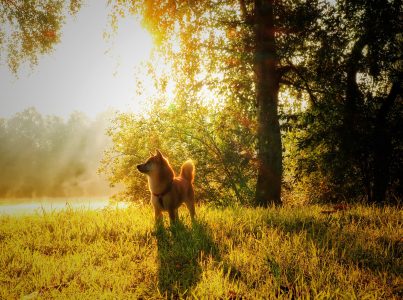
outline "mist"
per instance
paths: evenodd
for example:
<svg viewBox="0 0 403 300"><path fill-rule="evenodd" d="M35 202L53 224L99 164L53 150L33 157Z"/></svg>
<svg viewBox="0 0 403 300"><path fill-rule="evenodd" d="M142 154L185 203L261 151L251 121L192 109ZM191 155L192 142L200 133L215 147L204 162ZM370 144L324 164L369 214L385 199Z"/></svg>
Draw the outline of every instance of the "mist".
<svg viewBox="0 0 403 300"><path fill-rule="evenodd" d="M113 115L112 111L101 113L92 119L80 112L74 112L66 119L53 115L41 115L35 108L31 107L8 118L0 118L0 198L7 198L84 196L106 196L112 193L107 180L97 173L98 166L105 150L111 142L109 137L104 134Z"/></svg>

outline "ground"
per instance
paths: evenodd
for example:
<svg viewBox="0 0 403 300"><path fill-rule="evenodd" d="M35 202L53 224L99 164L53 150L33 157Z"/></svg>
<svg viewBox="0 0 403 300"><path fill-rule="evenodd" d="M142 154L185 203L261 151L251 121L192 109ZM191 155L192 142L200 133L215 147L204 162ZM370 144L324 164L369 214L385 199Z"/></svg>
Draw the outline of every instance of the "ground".
<svg viewBox="0 0 403 300"><path fill-rule="evenodd" d="M339 211L331 212L324 206L258 209L241 207L221 209L204 206L198 207L198 219L192 223L185 208L181 209L181 221L171 227L167 219L162 226L155 226L151 207L147 206L96 211L67 209L63 211L24 216L0 217L0 299L26 298L87 299L210 298L233 299L277 298L354 299L400 299L403 295L401 286L403 269L402 258L402 211L393 207L380 208L357 205Z"/></svg>

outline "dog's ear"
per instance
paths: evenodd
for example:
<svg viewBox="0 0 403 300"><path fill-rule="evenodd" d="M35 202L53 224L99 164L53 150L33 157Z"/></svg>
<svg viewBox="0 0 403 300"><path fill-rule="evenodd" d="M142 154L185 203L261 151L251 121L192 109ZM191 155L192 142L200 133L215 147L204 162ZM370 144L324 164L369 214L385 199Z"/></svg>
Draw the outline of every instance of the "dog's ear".
<svg viewBox="0 0 403 300"><path fill-rule="evenodd" d="M154 156L154 155L150 150L149 153L151 157Z"/></svg>
<svg viewBox="0 0 403 300"><path fill-rule="evenodd" d="M158 158L162 158L163 157L161 152L157 149L156 150L156 155Z"/></svg>

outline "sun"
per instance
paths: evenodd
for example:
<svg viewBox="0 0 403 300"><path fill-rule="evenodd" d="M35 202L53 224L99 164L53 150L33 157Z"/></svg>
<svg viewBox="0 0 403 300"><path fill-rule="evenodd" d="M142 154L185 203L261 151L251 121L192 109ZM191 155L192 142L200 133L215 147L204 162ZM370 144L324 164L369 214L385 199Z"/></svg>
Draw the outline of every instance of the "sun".
<svg viewBox="0 0 403 300"><path fill-rule="evenodd" d="M80 111L93 118L109 109L140 113L150 102L145 100L152 94L153 82L147 72L147 63L150 62L154 46L151 34L141 26L140 18L129 14L124 18L117 18L116 30L111 30L110 17L110 9L103 1L89 0L75 17L67 17L61 32L60 42L51 53L41 56L35 68L31 69L27 66L22 66L17 79L5 66L0 66L0 88L1 92L0 101L0 116L10 116L29 107L34 107L43 114L56 115L67 118L73 111ZM144 91L141 95L137 94L137 87L140 80Z"/></svg>

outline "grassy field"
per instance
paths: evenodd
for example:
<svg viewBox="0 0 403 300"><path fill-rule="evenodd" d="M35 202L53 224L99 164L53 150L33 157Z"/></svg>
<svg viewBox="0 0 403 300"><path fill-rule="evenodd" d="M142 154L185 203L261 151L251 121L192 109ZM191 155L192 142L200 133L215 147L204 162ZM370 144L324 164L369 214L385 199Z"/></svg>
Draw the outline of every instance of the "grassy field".
<svg viewBox="0 0 403 300"><path fill-rule="evenodd" d="M359 206L353 206L349 210L328 214L320 213L326 208L319 206L262 209L242 208L216 209L199 206L197 222L191 223L183 209L181 222L170 227L167 220L164 225L155 227L151 207L132 207L125 210L80 211L70 210L19 217L0 217L0 299L40 299L45 298L76 299L203 298L239 299L273 298L296 299L398 299L402 297L403 246L402 211L391 207L380 208Z"/></svg>

